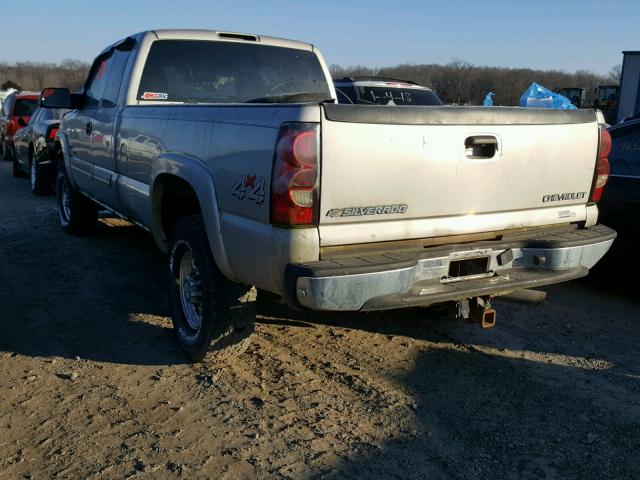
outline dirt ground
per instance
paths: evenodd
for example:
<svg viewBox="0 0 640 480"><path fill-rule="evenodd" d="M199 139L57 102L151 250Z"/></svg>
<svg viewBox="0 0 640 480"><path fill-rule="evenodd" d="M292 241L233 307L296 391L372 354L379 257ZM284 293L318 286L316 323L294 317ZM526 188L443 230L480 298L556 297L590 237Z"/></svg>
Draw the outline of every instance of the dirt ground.
<svg viewBox="0 0 640 480"><path fill-rule="evenodd" d="M8 162L0 162L0 479L240 479L244 478L607 479L640 478L640 298L632 289L625 292L606 274L550 289L547 302L538 307L499 303L497 327L487 331L423 309L366 314L330 315L292 312L263 302L251 347L233 362L192 365L173 341L165 290L165 260L148 234L120 221L104 221L96 232L84 238L67 237L58 227L54 199L32 197L26 180L12 179Z"/></svg>

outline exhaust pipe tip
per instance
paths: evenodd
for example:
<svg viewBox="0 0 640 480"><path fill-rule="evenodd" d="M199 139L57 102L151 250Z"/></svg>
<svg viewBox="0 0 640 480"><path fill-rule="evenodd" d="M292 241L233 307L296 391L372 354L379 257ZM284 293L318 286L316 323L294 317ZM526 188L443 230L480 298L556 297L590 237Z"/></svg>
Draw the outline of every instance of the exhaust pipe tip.
<svg viewBox="0 0 640 480"><path fill-rule="evenodd" d="M514 303L525 304L540 304L546 299L547 293L543 291L528 289L518 289L520 290L515 290L507 294L496 297L500 300Z"/></svg>

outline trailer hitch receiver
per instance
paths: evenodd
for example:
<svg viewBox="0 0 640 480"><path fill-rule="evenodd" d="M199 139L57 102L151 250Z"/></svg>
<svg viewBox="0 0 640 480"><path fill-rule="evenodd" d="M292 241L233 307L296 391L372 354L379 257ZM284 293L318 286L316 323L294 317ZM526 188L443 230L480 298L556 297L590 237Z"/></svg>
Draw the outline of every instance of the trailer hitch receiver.
<svg viewBox="0 0 640 480"><path fill-rule="evenodd" d="M491 308L490 301L490 297L474 297L476 298L460 300L457 304L457 318L461 318L468 321L470 323L476 323L485 329L491 328L495 326L496 318L497 314L495 309Z"/></svg>

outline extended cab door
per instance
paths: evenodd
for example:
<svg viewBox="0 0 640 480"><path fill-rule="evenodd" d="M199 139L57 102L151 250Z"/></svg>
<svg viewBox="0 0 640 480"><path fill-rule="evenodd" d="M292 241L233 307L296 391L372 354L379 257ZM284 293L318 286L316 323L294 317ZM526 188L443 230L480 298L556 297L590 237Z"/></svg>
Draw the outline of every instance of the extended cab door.
<svg viewBox="0 0 640 480"><path fill-rule="evenodd" d="M82 108L71 112L67 119L67 130L71 156L69 160L72 178L78 190L93 196L93 166L92 162L93 134L93 119L98 112L105 83L108 55L103 53L94 61L84 87L83 102Z"/></svg>
<svg viewBox="0 0 640 480"><path fill-rule="evenodd" d="M92 134L91 143L91 161L93 165L92 194L95 199L116 210L120 210L120 201L118 196L116 180L117 176L116 157L118 153L117 122L121 104L119 100L124 74L130 55L130 48L126 45L122 48L114 48L107 59L106 71L104 75L104 86L99 107L88 119L91 125Z"/></svg>

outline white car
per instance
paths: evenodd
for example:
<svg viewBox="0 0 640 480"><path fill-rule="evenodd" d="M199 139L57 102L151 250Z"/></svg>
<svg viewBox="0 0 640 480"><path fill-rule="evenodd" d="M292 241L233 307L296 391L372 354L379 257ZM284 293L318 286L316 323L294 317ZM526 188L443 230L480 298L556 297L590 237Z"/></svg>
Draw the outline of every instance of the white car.
<svg viewBox="0 0 640 480"><path fill-rule="evenodd" d="M429 88L420 85L414 82L380 77L345 77L340 79L334 79L338 103L398 106L439 106L443 104L438 96Z"/></svg>

